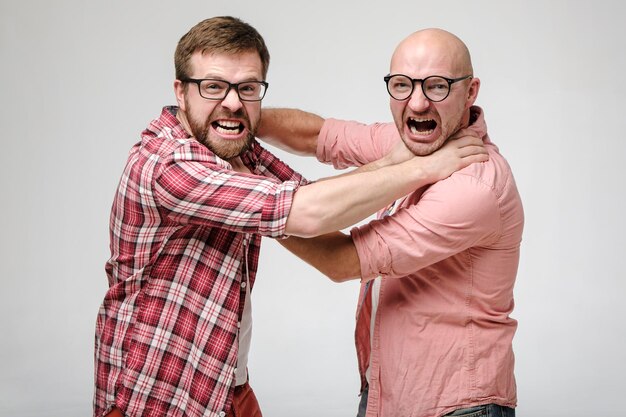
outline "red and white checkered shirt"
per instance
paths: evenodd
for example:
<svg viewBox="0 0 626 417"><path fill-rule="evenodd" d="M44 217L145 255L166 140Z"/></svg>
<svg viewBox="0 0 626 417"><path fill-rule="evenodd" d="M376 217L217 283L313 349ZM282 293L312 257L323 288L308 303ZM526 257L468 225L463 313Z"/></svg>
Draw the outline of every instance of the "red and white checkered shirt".
<svg viewBox="0 0 626 417"><path fill-rule="evenodd" d="M252 286L256 275L261 236L278 237L284 236L285 226L295 190L307 181L255 142L241 159L254 175L234 172L230 164L220 159L186 132L175 117L177 107L166 107L142 134L141 141L132 148L113 203L110 221L111 257L105 266L110 287L100 308L96 327L94 416L104 416L115 404L127 416L220 416L230 408L238 349L238 328L244 308L246 273Z"/></svg>

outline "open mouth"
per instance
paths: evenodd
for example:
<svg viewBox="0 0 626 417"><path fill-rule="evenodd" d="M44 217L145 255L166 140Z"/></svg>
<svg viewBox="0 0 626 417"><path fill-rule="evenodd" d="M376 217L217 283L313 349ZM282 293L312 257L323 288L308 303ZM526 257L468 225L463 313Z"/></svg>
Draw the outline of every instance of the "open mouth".
<svg viewBox="0 0 626 417"><path fill-rule="evenodd" d="M226 135L237 135L241 133L244 129L244 125L240 122L234 121L221 120L219 121L212 122L213 127L218 133Z"/></svg>
<svg viewBox="0 0 626 417"><path fill-rule="evenodd" d="M419 135L426 135L430 134L434 131L437 126L437 122L433 119L409 118L407 122L407 125L412 134Z"/></svg>

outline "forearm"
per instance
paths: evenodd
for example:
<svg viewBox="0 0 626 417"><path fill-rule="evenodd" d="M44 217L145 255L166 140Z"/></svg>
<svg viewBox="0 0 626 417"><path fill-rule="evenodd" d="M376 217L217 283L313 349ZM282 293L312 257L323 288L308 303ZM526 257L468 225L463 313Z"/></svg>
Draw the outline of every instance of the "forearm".
<svg viewBox="0 0 626 417"><path fill-rule="evenodd" d="M383 167L374 171L370 171L349 175L334 177L302 187L295 194L290 213L286 226L286 234L304 237L311 237L342 229L364 219L398 198L434 181L422 167L417 157L401 164Z"/></svg>
<svg viewBox="0 0 626 417"><path fill-rule="evenodd" d="M360 278L360 264L357 252L350 236L339 232L336 232L312 238L301 238L293 236L287 239L277 241L283 246L292 253L312 266L335 282L342 282Z"/></svg>
<svg viewBox="0 0 626 417"><path fill-rule="evenodd" d="M385 166L384 158L363 169L367 172L358 172L354 174L334 177L305 186L296 191L286 225L286 234L304 237L311 237L342 229L367 217L396 199L424 186L448 177L457 170L476 162L488 161L488 155L480 138L466 137L449 142L440 150L426 157L414 157L404 162L393 165ZM371 172L369 167L375 167Z"/></svg>
<svg viewBox="0 0 626 417"><path fill-rule="evenodd" d="M267 143L276 147L298 155L314 156L316 153L318 136L324 122L324 119L314 114L295 109L275 108L277 109L265 108L262 111L260 123L257 132L257 137Z"/></svg>
<svg viewBox="0 0 626 417"><path fill-rule="evenodd" d="M374 171L387 166L394 164L394 162L387 155L385 157L350 170L347 170L344 172L335 176L324 178L317 180L319 182L341 177L353 175L361 173Z"/></svg>

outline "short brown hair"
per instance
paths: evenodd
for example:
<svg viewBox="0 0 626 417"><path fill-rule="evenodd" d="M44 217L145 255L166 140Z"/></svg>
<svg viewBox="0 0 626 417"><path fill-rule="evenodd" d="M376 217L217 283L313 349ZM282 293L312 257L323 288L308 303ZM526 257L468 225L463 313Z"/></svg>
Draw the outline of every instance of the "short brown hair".
<svg viewBox="0 0 626 417"><path fill-rule="evenodd" d="M179 41L175 53L175 75L178 80L188 77L191 71L190 64L190 58L198 49L203 53L230 53L234 54L253 51L258 53L262 63L263 77L266 78L270 57L268 50L262 37L255 28L237 18L229 16L221 16L207 19L202 21L189 30Z"/></svg>

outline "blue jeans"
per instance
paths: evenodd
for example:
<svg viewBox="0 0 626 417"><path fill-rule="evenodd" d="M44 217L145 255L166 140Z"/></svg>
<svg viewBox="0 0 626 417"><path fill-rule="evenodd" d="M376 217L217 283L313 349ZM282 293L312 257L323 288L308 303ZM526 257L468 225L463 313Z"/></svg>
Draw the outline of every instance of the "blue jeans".
<svg viewBox="0 0 626 417"><path fill-rule="evenodd" d="M515 417L515 409L494 404L486 404L488 405L477 406L464 409L459 409L445 416L483 417Z"/></svg>
<svg viewBox="0 0 626 417"><path fill-rule="evenodd" d="M481 417L515 417L515 410L512 408L501 406L494 404L489 404L487 405L477 406L463 409L459 409L449 414L445 416ZM368 387L362 392L358 410L357 417L365 417L368 398Z"/></svg>
<svg viewBox="0 0 626 417"><path fill-rule="evenodd" d="M357 417L365 417L368 399L368 387L366 386L364 390L361 394L361 397L358 409Z"/></svg>

